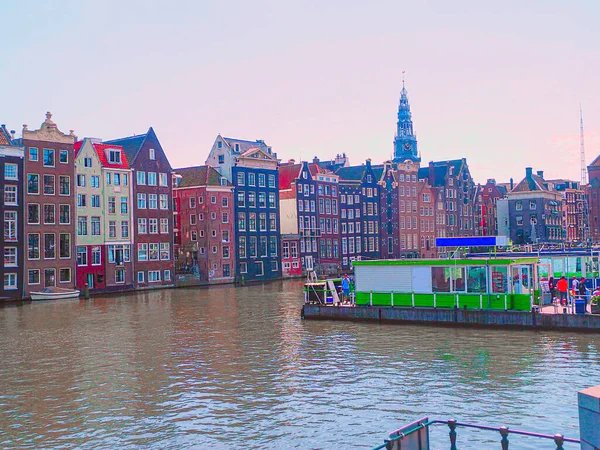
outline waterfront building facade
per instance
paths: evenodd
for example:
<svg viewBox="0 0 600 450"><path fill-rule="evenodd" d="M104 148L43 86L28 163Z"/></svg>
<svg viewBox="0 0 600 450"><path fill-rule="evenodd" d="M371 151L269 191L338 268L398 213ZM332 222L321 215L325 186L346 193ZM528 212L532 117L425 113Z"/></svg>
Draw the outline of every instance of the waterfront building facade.
<svg viewBox="0 0 600 450"><path fill-rule="evenodd" d="M23 169L24 163L24 148L14 141L14 132L9 132L4 125L0 125L0 170L3 176L0 180L0 188L3 193L3 200L0 204L0 209L4 222L4 236L0 244L4 259L2 267L2 277L4 282L0 295L0 301L20 299L23 295L24 273L24 238L23 229L24 173Z"/></svg>
<svg viewBox="0 0 600 450"><path fill-rule="evenodd" d="M422 258L435 258L438 256L437 249L435 245L436 229L436 206L437 190L431 186L424 180L420 180L417 187L417 191L419 218L419 256Z"/></svg>
<svg viewBox="0 0 600 450"><path fill-rule="evenodd" d="M298 234L282 234L281 236L282 244L281 256L282 270L282 275L284 278L288 277L299 277L303 275L303 271L302 266L299 248L300 248L300 240L303 238Z"/></svg>
<svg viewBox="0 0 600 450"><path fill-rule="evenodd" d="M497 212L497 204L498 200L504 197L507 191L505 187L497 184L495 179L488 179L485 185L478 184L475 189L475 200L474 215L475 235L482 236L496 236L499 232Z"/></svg>
<svg viewBox="0 0 600 450"><path fill-rule="evenodd" d="M102 144L99 139L87 138L75 144L76 160L77 230L76 248L77 266L77 286L80 290L87 286L92 291L113 291L131 289L135 284L135 276L131 248L133 243L132 202L132 172L129 166L126 155L121 146Z"/></svg>
<svg viewBox="0 0 600 450"><path fill-rule="evenodd" d="M532 168L526 168L526 176L507 195L507 207L509 236L513 243L517 244L558 243L563 241L562 219L561 194L550 189L547 182L543 178L541 173L534 174ZM500 222L503 217L499 216Z"/></svg>
<svg viewBox="0 0 600 450"><path fill-rule="evenodd" d="M562 212L564 236L564 242L571 244L590 244L589 207L586 189L579 184L581 182L563 179L557 180L547 180L549 188L561 194L562 202ZM543 171L538 173L543 177Z"/></svg>
<svg viewBox="0 0 600 450"><path fill-rule="evenodd" d="M201 281L211 283L225 283L234 281L235 258L234 243L235 226L234 207L234 186L213 168L207 165L177 169L174 172L180 177L178 184L173 190L176 215L175 224L176 235L175 242L177 247L176 260L176 273L194 275Z"/></svg>
<svg viewBox="0 0 600 450"><path fill-rule="evenodd" d="M27 125L23 125L22 144L25 150L24 172L27 179L24 197L25 215L24 233L27 243L25 266L25 275L24 296L29 297L31 292L40 290L47 287L74 288L75 276L75 258L74 245L76 232L74 216L75 212L74 180L75 176L74 153L74 145L76 138L71 129L70 134L63 134L52 120L52 114L48 112L39 130L29 130Z"/></svg>
<svg viewBox="0 0 600 450"><path fill-rule="evenodd" d="M398 165L396 169L397 174L399 206L399 232L400 254L400 258L415 258L419 256L420 247L419 246L419 199L418 195L419 185L419 164L410 160L406 160Z"/></svg>
<svg viewBox="0 0 600 450"><path fill-rule="evenodd" d="M593 243L600 243L600 161L600 155L594 159L594 161L587 167L589 183L586 187L587 199L589 211L588 218L590 237Z"/></svg>
<svg viewBox="0 0 600 450"><path fill-rule="evenodd" d="M380 259L380 227L381 223L380 204L380 189L379 180L383 172L383 166L373 167L369 158L364 165L343 167L336 172L339 176L341 244L342 254L342 268L346 270L350 269L352 261L359 259Z"/></svg>
<svg viewBox="0 0 600 450"><path fill-rule="evenodd" d="M386 161L383 165L382 173L379 181L380 189L380 232L381 250L380 254L382 259L396 259L400 257L399 224L399 207L398 186L397 173L391 161Z"/></svg>
<svg viewBox="0 0 600 450"><path fill-rule="evenodd" d="M103 142L108 147L116 146L121 148L131 170L133 235L134 250L132 255L135 274L133 280L137 289L172 286L174 266L172 253L173 235L172 185L173 181L172 169L167 157L152 127L147 133ZM115 250L117 245L127 245L115 243Z"/></svg>

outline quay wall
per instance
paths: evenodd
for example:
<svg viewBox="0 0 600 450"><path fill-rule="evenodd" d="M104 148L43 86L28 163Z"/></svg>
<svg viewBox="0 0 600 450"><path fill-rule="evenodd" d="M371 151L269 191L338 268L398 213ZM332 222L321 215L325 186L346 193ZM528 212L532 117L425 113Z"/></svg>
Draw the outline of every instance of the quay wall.
<svg viewBox="0 0 600 450"><path fill-rule="evenodd" d="M577 331L600 332L600 315L579 314L543 314L536 312L481 310L470 310L439 308L419 308L364 306L349 307L345 306L333 306L313 305L305 304L302 309L302 318L312 320L367 321L382 323L417 324L448 326L495 327L504 328L535 329L567 329Z"/></svg>

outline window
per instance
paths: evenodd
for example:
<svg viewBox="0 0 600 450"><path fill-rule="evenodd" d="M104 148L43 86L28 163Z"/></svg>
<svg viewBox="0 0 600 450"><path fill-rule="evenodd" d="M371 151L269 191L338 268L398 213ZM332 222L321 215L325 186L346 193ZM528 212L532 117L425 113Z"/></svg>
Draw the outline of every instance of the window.
<svg viewBox="0 0 600 450"><path fill-rule="evenodd" d="M30 269L32 270L28 270L28 284L31 285L39 285L40 283L40 270L38 269Z"/></svg>
<svg viewBox="0 0 600 450"><path fill-rule="evenodd" d="M78 216L77 235L84 236L88 234L87 229L87 216Z"/></svg>
<svg viewBox="0 0 600 450"><path fill-rule="evenodd" d="M467 267L467 293L483 293L487 292L487 287L486 266L481 266L479 267Z"/></svg>
<svg viewBox="0 0 600 450"><path fill-rule="evenodd" d="M28 174L27 177L28 182L27 185L27 193L30 194L39 194L39 175L37 174Z"/></svg>
<svg viewBox="0 0 600 450"><path fill-rule="evenodd" d="M59 162L63 164L67 164L68 162L68 150L60 150L59 153Z"/></svg>
<svg viewBox="0 0 600 450"><path fill-rule="evenodd" d="M55 176L53 175L44 175L43 177L44 187L43 189L44 195L54 195L55 193Z"/></svg>
<svg viewBox="0 0 600 450"><path fill-rule="evenodd" d="M44 233L44 259L55 259L56 255L55 234L51 233Z"/></svg>
<svg viewBox="0 0 600 450"><path fill-rule="evenodd" d="M196 198L194 197L190 197L189 200L189 208L192 209L196 208Z"/></svg>
<svg viewBox="0 0 600 450"><path fill-rule="evenodd" d="M222 197L222 207L228 207L228 198L226 197Z"/></svg>
<svg viewBox="0 0 600 450"><path fill-rule="evenodd" d="M522 202L521 201L517 201L515 205L515 209L518 211L522 210L523 208Z"/></svg>
<svg viewBox="0 0 600 450"><path fill-rule="evenodd" d="M171 281L171 271L169 270L165 270L164 273L164 281Z"/></svg>
<svg viewBox="0 0 600 450"><path fill-rule="evenodd" d="M156 186L157 184L157 173L155 172L148 172L147 175L147 182L149 186Z"/></svg>
<svg viewBox="0 0 600 450"><path fill-rule="evenodd" d="M91 206L99 208L100 206L100 196L95 194L93 195L91 195Z"/></svg>
<svg viewBox="0 0 600 450"><path fill-rule="evenodd" d="M18 180L18 175L17 164L7 163L5 165L4 172L4 176L5 180Z"/></svg>
<svg viewBox="0 0 600 450"><path fill-rule="evenodd" d="M116 197L112 196L109 196L108 199L108 213L111 214L115 214L116 212Z"/></svg>
<svg viewBox="0 0 600 450"><path fill-rule="evenodd" d="M38 204L30 204L32 203L28 204L28 210L27 223L30 224L39 224L40 222L40 218L39 211L40 205Z"/></svg>
<svg viewBox="0 0 600 450"><path fill-rule="evenodd" d="M92 158L86 157L84 159L84 167L89 168L93 167L92 166Z"/></svg>
<svg viewBox="0 0 600 450"><path fill-rule="evenodd" d="M248 185L251 186L255 186L255 174L253 173L248 173Z"/></svg>
<svg viewBox="0 0 600 450"><path fill-rule="evenodd" d="M84 174L78 174L76 178L77 180L77 186L80 187L85 187L86 185L86 175Z"/></svg>
<svg viewBox="0 0 600 450"><path fill-rule="evenodd" d="M5 247L4 250L4 266L7 267L15 267L18 265L17 256L17 248L15 247Z"/></svg>
<svg viewBox="0 0 600 450"><path fill-rule="evenodd" d="M77 206L80 207L85 207L86 205L86 195L84 194L77 194Z"/></svg>
<svg viewBox="0 0 600 450"><path fill-rule="evenodd" d="M264 192L260 192L258 195L258 204L259 208L265 208L266 206L266 196Z"/></svg>
<svg viewBox="0 0 600 450"><path fill-rule="evenodd" d="M149 260L152 261L158 261L159 259L159 243L150 243L149 246Z"/></svg>
<svg viewBox="0 0 600 450"><path fill-rule="evenodd" d="M216 196L211 196L211 202L212 204L216 204Z"/></svg>
<svg viewBox="0 0 600 450"><path fill-rule="evenodd" d="M90 178L90 186L93 188L99 188L99 176L93 175L91 175Z"/></svg>
<svg viewBox="0 0 600 450"><path fill-rule="evenodd" d="M197 231L193 230L192 229L190 237L191 241L197 241L197 237L198 237Z"/></svg>
<svg viewBox="0 0 600 450"><path fill-rule="evenodd" d="M54 167L55 165L55 151L52 149L43 149L43 165L47 167Z"/></svg>
<svg viewBox="0 0 600 450"><path fill-rule="evenodd" d="M91 252L91 264L94 265L101 265L101 247L99 246L93 246Z"/></svg>
<svg viewBox="0 0 600 450"><path fill-rule="evenodd" d="M269 215L269 228L271 231L275 231L278 229L276 228L277 224L276 217L277 215L273 213L272 213L270 214Z"/></svg>
<svg viewBox="0 0 600 450"><path fill-rule="evenodd" d="M238 200L238 207L245 207L245 193L243 192L238 192L237 198Z"/></svg>
<svg viewBox="0 0 600 450"><path fill-rule="evenodd" d="M125 270L123 269L117 269L115 272L115 283L116 283L120 284L125 283Z"/></svg>
<svg viewBox="0 0 600 450"><path fill-rule="evenodd" d="M156 271L148 271L148 282L160 282L160 271L158 270L154 270Z"/></svg>
<svg viewBox="0 0 600 450"><path fill-rule="evenodd" d="M17 241L18 234L17 233L17 211L4 211L4 241Z"/></svg>
<svg viewBox="0 0 600 450"><path fill-rule="evenodd" d="M225 212L223 212L222 215L222 223L227 224L225 223L229 223L229 213Z"/></svg>
<svg viewBox="0 0 600 450"><path fill-rule="evenodd" d="M38 161L39 159L39 153L38 148L29 147L29 161ZM39 277L39 271L38 273L38 279Z"/></svg>
<svg viewBox="0 0 600 450"><path fill-rule="evenodd" d="M137 185L146 185L146 172L142 171L138 171L137 173L136 171L136 177Z"/></svg>
<svg viewBox="0 0 600 450"><path fill-rule="evenodd" d="M4 289L7 290L12 290L17 289L17 274L15 273L8 273L4 274Z"/></svg>
<svg viewBox="0 0 600 450"><path fill-rule="evenodd" d="M60 268L59 271L59 282L62 283L66 283L71 282L71 269L69 268Z"/></svg>
<svg viewBox="0 0 600 450"><path fill-rule="evenodd" d="M121 237L124 238L128 238L129 236L129 222L127 221L122 221L121 224Z"/></svg>
<svg viewBox="0 0 600 450"><path fill-rule="evenodd" d="M170 244L168 243L160 243L160 259L163 260L169 260L170 258Z"/></svg>
<svg viewBox="0 0 600 450"><path fill-rule="evenodd" d="M168 208L168 195L166 194L160 194L159 199L159 206L161 210L167 210Z"/></svg>
<svg viewBox="0 0 600 450"><path fill-rule="evenodd" d="M70 196L70 177L68 176L59 176L59 195L66 196Z"/></svg>
<svg viewBox="0 0 600 450"><path fill-rule="evenodd" d="M112 164L120 164L121 162L121 151L119 150L113 149L109 149L108 156L109 162Z"/></svg>
<svg viewBox="0 0 600 450"><path fill-rule="evenodd" d="M113 184L116 186L120 186L121 182L121 178L120 173L114 173L113 180Z"/></svg>
<svg viewBox="0 0 600 450"><path fill-rule="evenodd" d="M142 194L138 193L137 196L137 205L138 209L146 209L146 194Z"/></svg>
<svg viewBox="0 0 600 450"><path fill-rule="evenodd" d="M244 186L245 184L245 174L242 172L238 172L237 175L237 185L240 186Z"/></svg>
<svg viewBox="0 0 600 450"><path fill-rule="evenodd" d="M278 248L277 241L277 237L275 236L270 236L269 239L269 252L270 256L275 257L276 257L278 253L277 246Z"/></svg>
<svg viewBox="0 0 600 450"><path fill-rule="evenodd" d="M246 231L246 226L245 213L238 213L238 230L241 231Z"/></svg>
<svg viewBox="0 0 600 450"><path fill-rule="evenodd" d="M158 234L158 219L156 218L150 218L149 221L149 233L152 234Z"/></svg>
<svg viewBox="0 0 600 450"><path fill-rule="evenodd" d="M273 174L269 174L271 175L268 175L268 187L273 188L275 188L275 176Z"/></svg>
<svg viewBox="0 0 600 450"><path fill-rule="evenodd" d="M148 244L144 243L145 244L138 244L138 261L143 262L148 260Z"/></svg>
<svg viewBox="0 0 600 450"><path fill-rule="evenodd" d="M256 207L256 193L254 192L249 192L248 195L248 206L252 208Z"/></svg>
<svg viewBox="0 0 600 450"><path fill-rule="evenodd" d="M122 181L124 186L127 186L128 184L128 174L124 173L123 175L122 173Z"/></svg>
<svg viewBox="0 0 600 450"><path fill-rule="evenodd" d="M147 219L145 218L138 218L138 234L146 234L147 232Z"/></svg>
<svg viewBox="0 0 600 450"><path fill-rule="evenodd" d="M61 233L59 236L59 258L63 259L67 259L71 258L71 245L70 247L71 239L71 235L67 233Z"/></svg>
<svg viewBox="0 0 600 450"><path fill-rule="evenodd" d="M40 259L40 235L36 233L32 233L28 235L28 260L35 260Z"/></svg>
<svg viewBox="0 0 600 450"><path fill-rule="evenodd" d="M139 271L137 274L137 279L138 283L144 283L144 273L143 271Z"/></svg>
<svg viewBox="0 0 600 450"><path fill-rule="evenodd" d="M152 160L156 160L156 154L155 149L151 148L149 150L149 159Z"/></svg>
<svg viewBox="0 0 600 450"><path fill-rule="evenodd" d="M17 186L11 185L5 185L4 190L4 203L7 205L11 205L16 206L17 204Z"/></svg>
<svg viewBox="0 0 600 450"><path fill-rule="evenodd" d="M258 174L258 186L261 187L265 187L265 175L263 174Z"/></svg>
<svg viewBox="0 0 600 450"><path fill-rule="evenodd" d="M257 276L263 276L264 274L264 269L263 262L261 261L255 261L256 275Z"/></svg>
<svg viewBox="0 0 600 450"><path fill-rule="evenodd" d="M241 262L239 268L240 266L240 273L245 274L243 273L247 273L247 263L243 262Z"/></svg>
<svg viewBox="0 0 600 450"><path fill-rule="evenodd" d="M116 221L109 221L109 238L116 238Z"/></svg>
<svg viewBox="0 0 600 450"><path fill-rule="evenodd" d="M120 200L120 206L121 214L127 214L128 212L128 198L126 197L121 197Z"/></svg>
<svg viewBox="0 0 600 450"><path fill-rule="evenodd" d="M157 194L148 194L148 209L158 209L158 198Z"/></svg>
<svg viewBox="0 0 600 450"><path fill-rule="evenodd" d="M77 249L77 265L80 266L87 266L87 248L84 246L78 246Z"/></svg>
<svg viewBox="0 0 600 450"><path fill-rule="evenodd" d="M530 201L529 205L530 210L536 210L537 205L535 201Z"/></svg>
<svg viewBox="0 0 600 450"><path fill-rule="evenodd" d="M160 233L163 234L168 234L169 232L169 223L168 218L161 218L160 221Z"/></svg>
<svg viewBox="0 0 600 450"><path fill-rule="evenodd" d="M216 212L211 212L211 220L215 220L216 218Z"/></svg>
<svg viewBox="0 0 600 450"><path fill-rule="evenodd" d="M168 178L166 173L159 173L159 185L163 187L168 187Z"/></svg>
<svg viewBox="0 0 600 450"><path fill-rule="evenodd" d="M44 204L44 224L55 224L55 205L53 204Z"/></svg>

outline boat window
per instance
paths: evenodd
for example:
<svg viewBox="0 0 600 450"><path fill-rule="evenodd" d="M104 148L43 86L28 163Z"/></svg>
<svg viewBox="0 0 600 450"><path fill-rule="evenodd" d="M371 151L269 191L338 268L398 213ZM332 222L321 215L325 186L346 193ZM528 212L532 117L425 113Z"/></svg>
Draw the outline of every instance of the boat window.
<svg viewBox="0 0 600 450"><path fill-rule="evenodd" d="M492 280L492 293L508 293L508 268L504 266L495 266L491 268Z"/></svg>
<svg viewBox="0 0 600 450"><path fill-rule="evenodd" d="M462 267L453 267L449 269L451 273L452 281L452 292L465 292L465 269Z"/></svg>
<svg viewBox="0 0 600 450"><path fill-rule="evenodd" d="M553 266L554 278L559 277L563 275L564 273L564 265L563 263L564 261L562 257L556 257L558 258L553 258Z"/></svg>
<svg viewBox="0 0 600 450"><path fill-rule="evenodd" d="M467 270L468 275L467 278L467 293L483 293L487 292L487 283L486 266L480 266L478 267L468 267Z"/></svg>
<svg viewBox="0 0 600 450"><path fill-rule="evenodd" d="M512 278L513 290L512 290L514 294L530 294L532 281L530 274L531 274L531 270L530 266L512 266Z"/></svg>
<svg viewBox="0 0 600 450"><path fill-rule="evenodd" d="M451 284L449 268L441 267L431 267L432 281L432 292L450 292L450 284Z"/></svg>

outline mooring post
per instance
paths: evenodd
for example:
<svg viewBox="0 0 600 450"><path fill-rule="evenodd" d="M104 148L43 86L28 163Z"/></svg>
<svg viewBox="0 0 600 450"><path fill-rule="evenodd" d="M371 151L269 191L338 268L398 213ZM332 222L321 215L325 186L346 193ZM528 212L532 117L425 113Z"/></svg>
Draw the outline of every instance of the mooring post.
<svg viewBox="0 0 600 450"><path fill-rule="evenodd" d="M85 283L84 288L84 297L87 301L90 298L89 285L88 283Z"/></svg>
<svg viewBox="0 0 600 450"><path fill-rule="evenodd" d="M372 306L373 304L373 292L371 289L370 293L369 306Z"/></svg>
<svg viewBox="0 0 600 450"><path fill-rule="evenodd" d="M391 306L394 307L394 292L392 289L391 294Z"/></svg>
<svg viewBox="0 0 600 450"><path fill-rule="evenodd" d="M412 306L414 309L415 305L415 294L413 291L411 295L412 299Z"/></svg>
<svg viewBox="0 0 600 450"><path fill-rule="evenodd" d="M579 423L580 427L581 448L593 450L600 448L600 428L598 425L600 422L600 386L594 386L578 392Z"/></svg>
<svg viewBox="0 0 600 450"><path fill-rule="evenodd" d="M452 419L449 419L447 423L450 429L449 436L451 445L450 450L457 450L456 443L456 420Z"/></svg>
<svg viewBox="0 0 600 450"><path fill-rule="evenodd" d="M480 310L483 310L483 294L480 294Z"/></svg>
<svg viewBox="0 0 600 450"><path fill-rule="evenodd" d="M560 434L556 434L554 435L554 439L556 446L556 450L564 450L563 444L564 442L564 437Z"/></svg>
<svg viewBox="0 0 600 450"><path fill-rule="evenodd" d="M433 296L433 300L434 304L433 303L434 310L436 307L436 294L435 292Z"/></svg>
<svg viewBox="0 0 600 450"><path fill-rule="evenodd" d="M501 427L500 427L499 431L501 435L502 436L501 441L502 450L508 450L509 446L509 442L508 437L509 431L507 427L503 426Z"/></svg>

